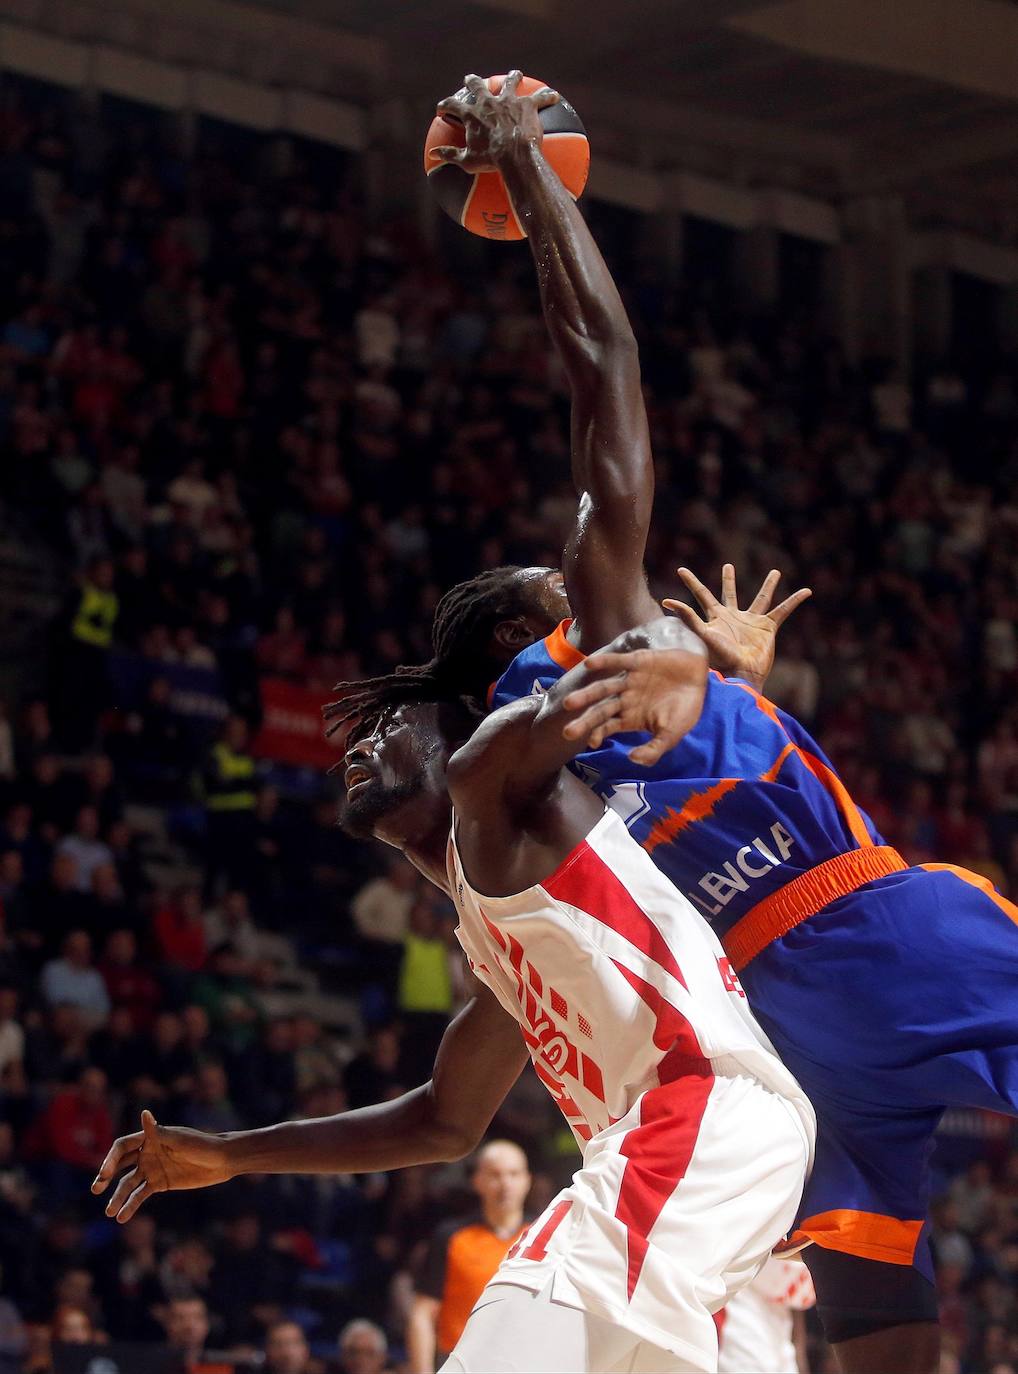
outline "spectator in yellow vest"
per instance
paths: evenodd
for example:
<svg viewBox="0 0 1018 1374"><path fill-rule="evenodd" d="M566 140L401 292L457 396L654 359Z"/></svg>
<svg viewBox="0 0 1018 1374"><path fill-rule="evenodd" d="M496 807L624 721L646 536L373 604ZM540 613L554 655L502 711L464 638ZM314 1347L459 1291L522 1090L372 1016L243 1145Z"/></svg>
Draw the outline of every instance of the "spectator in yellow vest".
<svg viewBox="0 0 1018 1374"><path fill-rule="evenodd" d="M114 565L107 557L92 560L81 581L78 605L71 626L71 637L78 643L105 651L112 647L115 626L119 611L119 601L114 588Z"/></svg>
<svg viewBox="0 0 1018 1374"><path fill-rule="evenodd" d="M443 926L443 919L430 895L424 895L416 901L410 912L409 929L405 937L398 982L398 1008L406 1032L403 1039L404 1062L402 1067L407 1083L414 1085L426 1081L439 1043L453 1010L453 988L449 957L449 946Z"/></svg>
<svg viewBox="0 0 1018 1374"><path fill-rule="evenodd" d="M120 603L114 590L114 565L108 558L96 558L90 562L73 595L68 612L67 637L62 649L55 687L55 718L59 723L61 741L67 748L77 751L93 744L98 716L110 705L108 655L113 644Z"/></svg>
<svg viewBox="0 0 1018 1374"><path fill-rule="evenodd" d="M227 718L217 739L205 756L201 782L206 811L206 829L208 849L205 895L210 899L215 896L222 876L227 878L229 885L246 891L251 872L250 859L255 838L257 789L256 764L248 749L249 727L243 717L233 714Z"/></svg>

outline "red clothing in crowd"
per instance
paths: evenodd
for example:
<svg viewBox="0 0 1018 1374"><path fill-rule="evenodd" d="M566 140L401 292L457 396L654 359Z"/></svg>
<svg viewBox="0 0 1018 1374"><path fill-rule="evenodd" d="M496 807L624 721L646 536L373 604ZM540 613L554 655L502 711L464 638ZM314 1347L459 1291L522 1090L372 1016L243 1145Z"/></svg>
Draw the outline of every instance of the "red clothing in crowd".
<svg viewBox="0 0 1018 1374"><path fill-rule="evenodd" d="M115 1007L125 1007L130 1011L134 1030L139 1033L148 1030L158 1009L161 998L161 990L157 981L147 970L101 960L98 966L105 982L111 1003Z"/></svg>
<svg viewBox="0 0 1018 1374"><path fill-rule="evenodd" d="M207 948L204 927L200 921L192 921L173 904L168 904L159 910L154 921L155 933L162 959L168 963L189 972L198 972L203 968L207 957Z"/></svg>
<svg viewBox="0 0 1018 1374"><path fill-rule="evenodd" d="M57 1093L43 1113L30 1128L26 1142L26 1152L41 1158L53 1159L84 1170L98 1169L113 1139L113 1121L104 1102L87 1103L78 1088L72 1087Z"/></svg>

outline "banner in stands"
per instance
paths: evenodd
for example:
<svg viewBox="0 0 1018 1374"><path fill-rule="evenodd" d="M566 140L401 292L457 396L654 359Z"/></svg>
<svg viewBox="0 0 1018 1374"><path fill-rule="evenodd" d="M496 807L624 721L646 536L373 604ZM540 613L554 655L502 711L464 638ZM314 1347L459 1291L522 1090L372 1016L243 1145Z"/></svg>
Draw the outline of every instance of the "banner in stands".
<svg viewBox="0 0 1018 1374"><path fill-rule="evenodd" d="M339 744L325 739L322 715L323 695L283 679L263 678L260 685L263 717L262 726L252 745L252 752L259 756L290 764L325 769L334 765L340 758Z"/></svg>
<svg viewBox="0 0 1018 1374"><path fill-rule="evenodd" d="M152 681L162 677L170 684L169 707L197 737L214 734L228 715L229 708L220 674L212 670L150 660L140 655L119 651L111 654L108 659L110 681L116 705L127 712L143 706Z"/></svg>

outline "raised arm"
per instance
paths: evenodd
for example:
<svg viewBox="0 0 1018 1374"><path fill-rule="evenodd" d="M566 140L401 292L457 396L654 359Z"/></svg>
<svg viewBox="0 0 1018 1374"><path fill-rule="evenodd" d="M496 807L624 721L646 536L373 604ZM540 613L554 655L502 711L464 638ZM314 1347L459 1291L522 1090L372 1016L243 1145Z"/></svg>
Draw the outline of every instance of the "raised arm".
<svg viewBox="0 0 1018 1374"><path fill-rule="evenodd" d="M517 1022L504 1011L491 992L479 984L473 998L445 1031L430 1082L392 1101L330 1117L282 1123L267 1128L218 1135L157 1124L150 1112L142 1112L142 1130L114 1142L91 1189L96 1194L105 1193L113 1179L120 1178L105 1210L120 1223L128 1221L149 1196L161 1192L206 1187L249 1173L335 1173L372 1172L460 1158L475 1148L528 1058Z"/></svg>
<svg viewBox="0 0 1018 1374"><path fill-rule="evenodd" d="M448 160L470 168L498 167L534 256L546 324L566 371L571 393L572 467L578 498L577 519L563 555L563 571L575 622L572 633L585 653L658 614L645 582L643 562L653 500L654 474L636 341L614 281L574 201L543 156L539 110L558 101L553 91L521 97L516 94L520 72L511 72L500 95L492 95L480 77L465 78L472 103L452 97L438 108L462 120L467 130L467 148L435 150Z"/></svg>

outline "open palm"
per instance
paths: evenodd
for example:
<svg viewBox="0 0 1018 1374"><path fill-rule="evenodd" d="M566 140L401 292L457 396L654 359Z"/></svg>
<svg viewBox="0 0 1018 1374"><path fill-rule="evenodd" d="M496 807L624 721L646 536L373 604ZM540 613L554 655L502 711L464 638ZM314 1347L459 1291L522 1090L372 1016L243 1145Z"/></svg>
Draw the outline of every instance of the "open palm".
<svg viewBox="0 0 1018 1374"><path fill-rule="evenodd" d="M788 618L811 594L810 588L800 589L772 608L771 603L781 575L775 568L769 572L753 600L745 610L739 608L734 564L726 563L722 570L722 597L720 601L688 568L679 567L677 573L697 602L706 619L685 603L669 598L663 601L663 606L677 614L704 641L709 653L711 666L726 675L744 678L761 691L773 665L777 631Z"/></svg>

